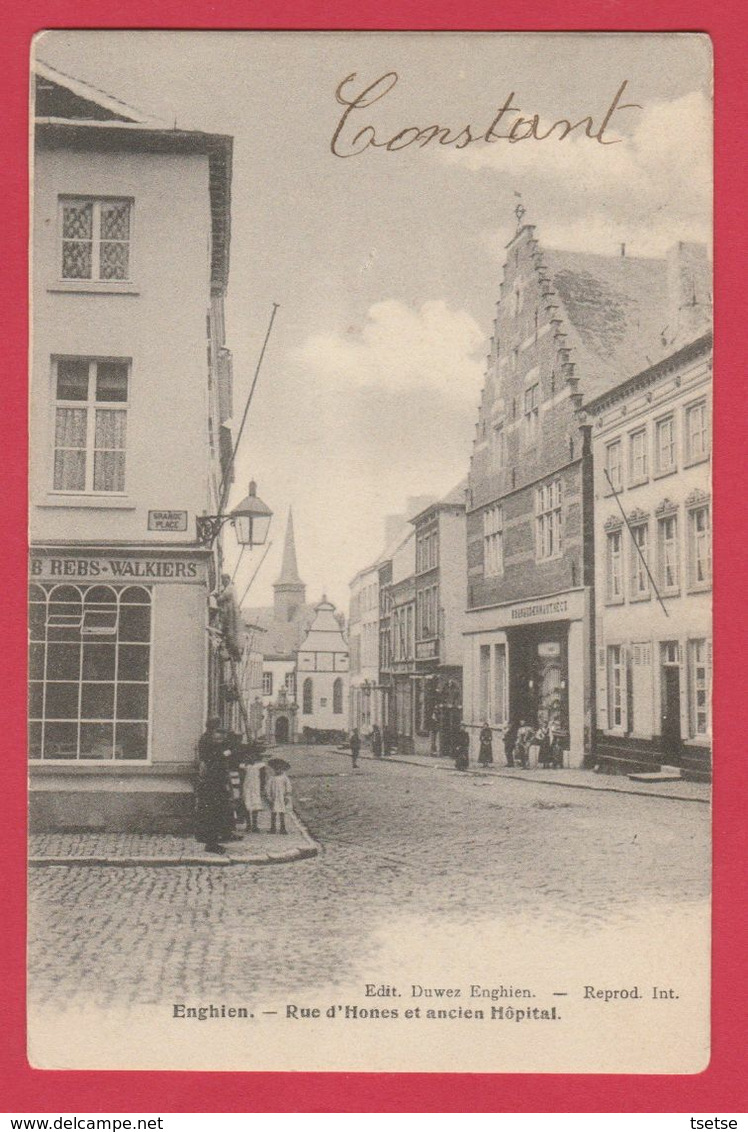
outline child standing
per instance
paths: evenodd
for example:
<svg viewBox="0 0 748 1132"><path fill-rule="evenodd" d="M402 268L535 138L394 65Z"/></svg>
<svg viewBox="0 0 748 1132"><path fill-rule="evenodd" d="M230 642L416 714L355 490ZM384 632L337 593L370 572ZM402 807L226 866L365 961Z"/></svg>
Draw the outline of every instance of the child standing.
<svg viewBox="0 0 748 1132"><path fill-rule="evenodd" d="M268 776L268 766L261 754L255 751L249 753L242 788L242 797L247 816L247 831L258 832L258 821L260 810L265 808L264 794Z"/></svg>
<svg viewBox="0 0 748 1132"><path fill-rule="evenodd" d="M273 760L271 763L273 774L268 781L266 789L266 795L271 811L271 833L286 834L285 814L292 812L292 789L291 782L285 772L289 765L282 760Z"/></svg>

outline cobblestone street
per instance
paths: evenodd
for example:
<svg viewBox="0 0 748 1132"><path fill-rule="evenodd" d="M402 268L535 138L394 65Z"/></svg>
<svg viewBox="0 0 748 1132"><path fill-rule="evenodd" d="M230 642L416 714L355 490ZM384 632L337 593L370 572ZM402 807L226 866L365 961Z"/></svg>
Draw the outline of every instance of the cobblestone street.
<svg viewBox="0 0 748 1132"><path fill-rule="evenodd" d="M145 867L49 866L30 870L30 988L33 1001L61 1009L74 1001L101 1007L177 1000L252 1001L260 987L265 996L345 983L376 956L378 934L393 916L427 923L437 939L442 925L459 923L470 931L519 911L533 920L540 932L566 930L583 935L613 919L635 921L679 906L702 904L709 895L709 807L681 801L557 787L478 774L461 775L443 766L423 767L365 760L354 773L348 756L325 748L294 748L290 753L298 813L322 848L317 858L269 867Z"/></svg>

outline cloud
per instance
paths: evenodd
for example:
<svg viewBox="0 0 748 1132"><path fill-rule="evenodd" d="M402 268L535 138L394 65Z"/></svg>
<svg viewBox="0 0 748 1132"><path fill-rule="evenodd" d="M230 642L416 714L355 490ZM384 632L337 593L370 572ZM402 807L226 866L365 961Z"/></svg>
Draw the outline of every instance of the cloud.
<svg viewBox="0 0 748 1132"><path fill-rule="evenodd" d="M528 222L536 223L545 245L611 253L622 240L630 244L631 254L660 255L678 238L711 242L712 155L711 105L701 92L692 92L678 99L650 104L638 113L632 132L613 145L604 146L574 134L564 140L474 145L465 150L445 152L446 161L474 172L489 171L511 178L511 188L522 192Z"/></svg>
<svg viewBox="0 0 748 1132"><path fill-rule="evenodd" d="M362 325L347 330L313 335L292 354L292 359L319 380L333 387L361 391L374 387L383 395L394 394L399 397L424 392L449 401L475 403L483 372L483 355L486 349L485 337L475 319L464 310L451 310L444 301L428 301L415 310L398 300L388 299L371 305Z"/></svg>

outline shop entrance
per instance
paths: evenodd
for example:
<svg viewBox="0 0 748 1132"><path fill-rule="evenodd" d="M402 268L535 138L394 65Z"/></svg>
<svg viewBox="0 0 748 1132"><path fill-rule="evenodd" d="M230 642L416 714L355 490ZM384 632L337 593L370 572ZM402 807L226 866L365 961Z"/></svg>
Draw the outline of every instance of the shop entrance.
<svg viewBox="0 0 748 1132"><path fill-rule="evenodd" d="M508 631L510 678L510 719L518 721L523 718L527 724L534 727L552 718L556 719L562 731L567 733L569 724L568 691L568 623L561 622Z"/></svg>

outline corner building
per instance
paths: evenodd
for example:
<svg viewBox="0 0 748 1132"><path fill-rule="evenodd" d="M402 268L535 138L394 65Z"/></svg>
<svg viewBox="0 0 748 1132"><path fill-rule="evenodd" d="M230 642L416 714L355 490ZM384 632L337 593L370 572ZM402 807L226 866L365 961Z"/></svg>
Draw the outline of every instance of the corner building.
<svg viewBox="0 0 748 1132"><path fill-rule="evenodd" d="M30 817L32 828L179 831L191 828L196 748L208 712L221 708L221 635L211 603L220 570L220 547L203 548L196 539L196 515L218 512L222 480L230 481L231 358L224 341L223 303L228 277L231 138L162 128L110 97L37 63L33 221L33 337L30 412L33 447L30 480Z"/></svg>
<svg viewBox="0 0 748 1132"><path fill-rule="evenodd" d="M477 754L477 734L484 721L494 730L495 755L502 759L501 739L510 721L523 719L533 726L553 715L565 736L565 765L580 766L590 763L595 703L592 675L594 561L592 459L588 433L575 419L584 390L617 373L628 373L658 335L658 309L665 283L664 261L552 251L542 248L531 226L523 225L509 242L468 479L467 528L468 595L464 657L464 719L471 733L471 754Z"/></svg>

